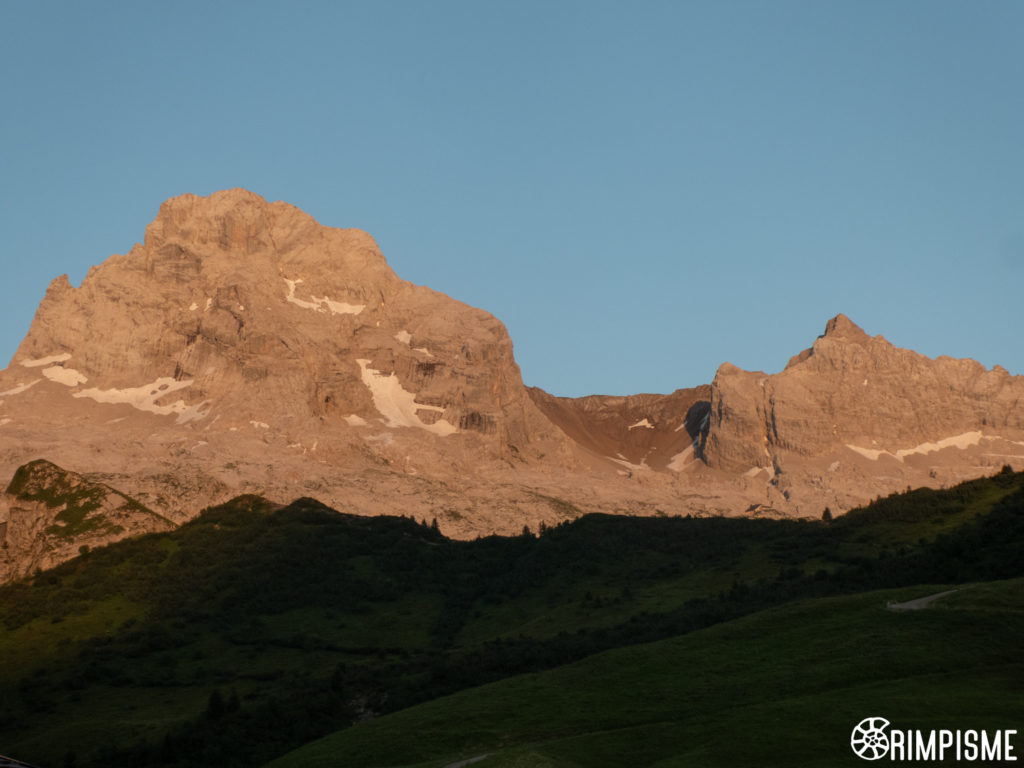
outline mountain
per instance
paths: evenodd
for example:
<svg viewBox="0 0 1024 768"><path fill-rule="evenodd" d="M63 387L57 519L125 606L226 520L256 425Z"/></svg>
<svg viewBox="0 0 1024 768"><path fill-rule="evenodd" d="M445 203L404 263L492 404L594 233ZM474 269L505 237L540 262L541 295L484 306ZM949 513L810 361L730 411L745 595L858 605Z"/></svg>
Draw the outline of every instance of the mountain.
<svg viewBox="0 0 1024 768"><path fill-rule="evenodd" d="M803 512L827 505L843 511L872 497L907 487L948 485L983 474L987 468L1008 464L1019 467L1024 460L1024 379L997 366L990 370L975 361L942 357L935 360L894 346L880 336L870 337L843 314L836 316L810 348L793 357L782 372L772 375L745 371L723 363L712 384L709 426L701 454L706 466L727 474L741 474L763 488L766 505Z"/></svg>
<svg viewBox="0 0 1024 768"><path fill-rule="evenodd" d="M375 512L383 500L406 494L437 499L416 511L461 506L462 490L447 491L443 483L522 460L570 455L571 443L541 415L525 391L505 327L491 315L395 277L369 234L323 227L296 208L237 189L203 198L188 195L167 201L146 231L145 243L92 269L78 289L63 276L51 283L28 334L0 381L4 440L0 465L8 473L25 461L43 456L65 467L94 473L180 523L208 504L250 489L285 498L314 493L328 501L351 501ZM465 531L487 529L495 522L484 520Z"/></svg>
<svg viewBox="0 0 1024 768"><path fill-rule="evenodd" d="M939 486L989 473L1004 464L1024 467L1024 378L968 360L930 359L866 334L842 314L830 320L823 335L779 373L746 372L723 363L710 385L661 396L561 398L524 385L507 331L497 318L435 291L403 281L393 273L371 236L359 230L324 227L295 207L239 189L201 197L186 195L164 202L141 244L92 268L77 289L63 275L52 282L28 333L0 380L0 476L9 477L30 461L44 459L117 490L177 525L206 507L246 492L285 502L304 495L363 514L408 514L437 521L444 534L465 539L492 532L510 534L591 512L820 517L825 506L837 514L877 496L910 486Z"/></svg>

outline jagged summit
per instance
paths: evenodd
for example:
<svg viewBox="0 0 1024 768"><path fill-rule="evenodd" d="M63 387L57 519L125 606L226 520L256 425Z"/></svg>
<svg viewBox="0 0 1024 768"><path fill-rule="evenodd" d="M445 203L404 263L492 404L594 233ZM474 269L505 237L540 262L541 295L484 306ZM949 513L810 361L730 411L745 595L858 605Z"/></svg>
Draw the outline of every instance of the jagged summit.
<svg viewBox="0 0 1024 768"><path fill-rule="evenodd" d="M712 385L710 424L703 458L714 469L763 479L767 504L780 508L796 503L807 507L812 499L826 499L833 494L844 506L873 483L886 488L897 477L911 485L950 482L977 475L981 466L996 467L1003 460L1020 462L1024 457L1024 377L1014 377L998 366L991 370L972 360L934 359L894 346L881 336L870 337L842 313L831 320L811 348L792 358L782 372L772 375L721 366ZM847 487L849 496L834 492Z"/></svg>
<svg viewBox="0 0 1024 768"><path fill-rule="evenodd" d="M829 320L826 324L825 330L821 337L827 337L850 338L859 340L863 338L868 338L867 334L845 314L840 313Z"/></svg>
<svg viewBox="0 0 1024 768"><path fill-rule="evenodd" d="M812 347L807 348L791 358L786 365L786 369L802 363L814 355L822 340L826 340L830 343L837 343L844 344L849 343L864 346L873 340L868 334L848 317L840 312L826 323L824 332L819 336ZM882 336L877 336L873 339L888 344Z"/></svg>
<svg viewBox="0 0 1024 768"><path fill-rule="evenodd" d="M360 252L371 261L384 264L378 245L369 234L359 229L339 229L320 226L314 218L296 207L284 202L269 202L259 195L244 189L237 188L218 192L206 197L187 194L172 198L162 204L154 221L146 228L145 247L158 250L168 244L187 246L193 250L221 252L252 256L290 253L305 245L319 244L318 255L327 258L343 253Z"/></svg>

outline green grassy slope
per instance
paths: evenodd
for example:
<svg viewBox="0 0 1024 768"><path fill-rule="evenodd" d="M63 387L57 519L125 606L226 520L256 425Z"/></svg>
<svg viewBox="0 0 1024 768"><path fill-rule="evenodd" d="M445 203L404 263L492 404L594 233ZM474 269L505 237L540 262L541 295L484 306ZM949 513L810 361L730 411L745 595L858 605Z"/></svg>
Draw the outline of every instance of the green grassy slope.
<svg viewBox="0 0 1024 768"><path fill-rule="evenodd" d="M1024 577L1024 474L1005 473L945 491L916 491L891 497L828 524L809 522L589 516L534 536L454 542L426 524L403 518L364 518L340 514L308 499L280 508L250 496L213 509L178 530L113 544L23 582L0 588L0 752L47 766L254 766L341 727L493 681L568 664L604 651L679 636L789 602L897 586Z"/></svg>
<svg viewBox="0 0 1024 768"><path fill-rule="evenodd" d="M1024 657L1019 640L1024 634L1024 579L969 586L925 610L897 614L884 608L887 601L908 599L943 590L942 584L798 602L668 640L606 652L548 672L520 676L450 696L350 728L272 762L268 768L317 768L321 766L439 766L488 753L480 768L551 766L582 768L698 766L842 766L859 764L848 745L851 728L867 716L883 716L903 728L1020 728L1024 722Z"/></svg>

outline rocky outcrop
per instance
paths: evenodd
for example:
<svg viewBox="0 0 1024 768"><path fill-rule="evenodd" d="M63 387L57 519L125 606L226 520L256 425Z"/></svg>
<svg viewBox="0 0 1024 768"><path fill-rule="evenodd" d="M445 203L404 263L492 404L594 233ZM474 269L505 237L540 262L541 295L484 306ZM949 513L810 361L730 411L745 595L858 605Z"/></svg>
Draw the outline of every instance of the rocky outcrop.
<svg viewBox="0 0 1024 768"><path fill-rule="evenodd" d="M912 351L895 347L881 336L871 337L841 314L829 322L825 331L810 349L793 358L782 372L769 376L759 372L746 372L728 364L721 366L711 387L711 418L706 456L709 466L734 471L769 465L784 453L814 457L844 446L863 447L864 451L899 450L979 430L1024 429L1024 377L1014 377L1000 367L989 370L975 361L944 358L933 360Z"/></svg>
<svg viewBox="0 0 1024 768"><path fill-rule="evenodd" d="M811 348L792 358L782 373L746 372L726 363L719 368L711 388L711 415L704 458L709 467L731 474L763 472L777 488L786 489L781 503L801 497L828 499L828 493L808 493L808 489L834 487L840 494L833 507L849 508L849 498L879 495L878 491L964 478L1024 460L1024 377L1013 376L998 366L990 370L972 360L930 359L913 351L897 348L880 336L871 337L843 315L836 316ZM863 477L875 474L875 482ZM829 469L822 473L822 461Z"/></svg>
<svg viewBox="0 0 1024 768"><path fill-rule="evenodd" d="M45 569L76 556L84 550L143 533L168 530L174 526L170 521L108 486L93 482L78 474L67 471L45 460L37 460L19 468L0 500L0 583L32 573L37 569Z"/></svg>

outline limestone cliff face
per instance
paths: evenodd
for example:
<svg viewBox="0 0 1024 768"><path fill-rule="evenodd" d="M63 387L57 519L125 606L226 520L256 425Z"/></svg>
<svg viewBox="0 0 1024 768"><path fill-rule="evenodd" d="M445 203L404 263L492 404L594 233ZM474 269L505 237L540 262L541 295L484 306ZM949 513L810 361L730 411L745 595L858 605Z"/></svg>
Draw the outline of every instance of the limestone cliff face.
<svg viewBox="0 0 1024 768"><path fill-rule="evenodd" d="M448 534L518 533L526 523L537 526L553 509L532 491L577 464L577 446L538 410L524 387L506 328L492 315L395 276L372 238L363 231L322 226L297 208L239 189L202 197L186 195L164 202L141 244L92 268L77 289L63 276L53 281L9 368L0 371L0 477L10 477L16 468L41 456L81 472L91 480L116 487L177 524L192 518L204 507L246 492L286 501L308 495L353 513L437 515Z"/></svg>
<svg viewBox="0 0 1024 768"><path fill-rule="evenodd" d="M80 475L63 469L42 459L19 468L0 500L0 583L30 574L37 569L46 569L78 555L83 547L97 547L128 537L172 528L170 521L150 511L137 502L105 485L92 482Z"/></svg>
<svg viewBox="0 0 1024 768"><path fill-rule="evenodd" d="M465 431L481 434L489 450L500 455L506 445L528 443L534 412L524 390L507 331L492 315L395 277L373 239L363 231L326 228L287 203L269 203L251 192L232 190L205 198L187 195L169 200L146 231L145 243L92 269L78 290L59 277L50 287L30 331L14 358L12 368L40 365L40 373L71 388L70 396L106 403L123 403L158 414L173 414L179 423L224 418L262 423L310 418L353 425L381 421L385 427L413 428L443 436Z"/></svg>
<svg viewBox="0 0 1024 768"><path fill-rule="evenodd" d="M760 504L798 514L812 514L823 507L844 510L878 496L910 486L943 485L993 472L1003 464L1024 465L1024 377L1013 376L998 366L990 370L972 360L934 359L894 346L880 336L870 337L842 314L832 319L813 346L791 359L785 369L776 375L743 371L728 364L721 366L711 387L711 415L702 460L719 474L749 478L747 490L763 489Z"/></svg>
<svg viewBox="0 0 1024 768"><path fill-rule="evenodd" d="M869 453L906 451L925 444L966 435L962 442L972 441L971 433L1024 430L1024 377L1014 377L1000 367L989 370L975 361L944 357L933 360L915 352L893 346L881 336L871 337L841 314L828 323L824 334L806 351L793 358L782 372L774 375L743 371L728 364L721 366L711 387L711 418L705 457L711 467L740 472L756 466L771 467L787 454L808 457L819 456L844 447Z"/></svg>

